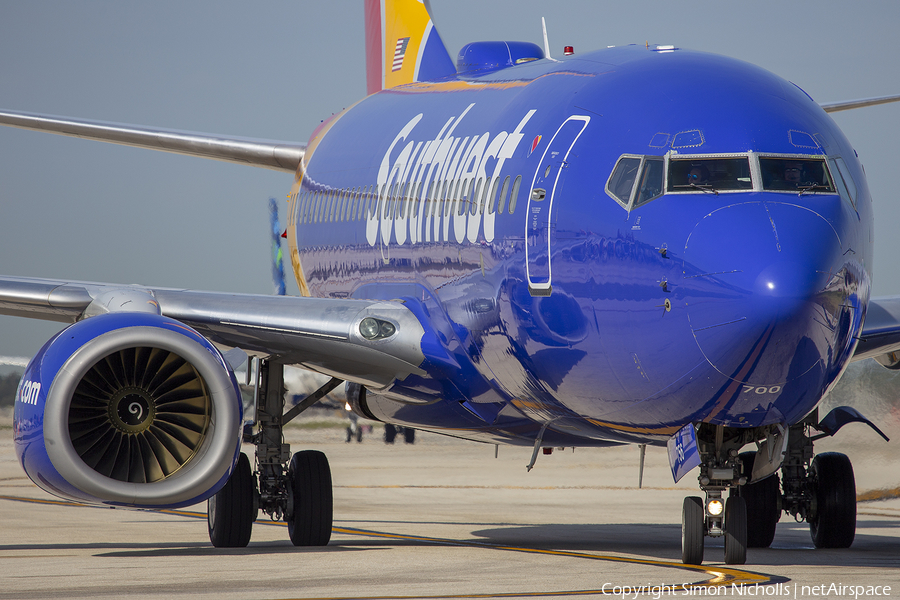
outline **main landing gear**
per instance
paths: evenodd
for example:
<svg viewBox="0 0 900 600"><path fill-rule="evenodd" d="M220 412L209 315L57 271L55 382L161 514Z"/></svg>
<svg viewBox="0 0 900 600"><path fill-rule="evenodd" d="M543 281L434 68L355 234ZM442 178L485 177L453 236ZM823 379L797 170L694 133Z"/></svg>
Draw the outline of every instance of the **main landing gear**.
<svg viewBox="0 0 900 600"><path fill-rule="evenodd" d="M834 433L847 422L865 422L887 439L874 425L852 409L840 407L818 422L816 410L801 422L787 429L779 426L745 429L702 424L696 430L697 444L701 459L699 481L706 498L693 496L684 499L682 515L682 561L687 564L701 564L704 557L705 537L724 537L725 564L745 564L747 548L770 547L782 512L809 523L812 540L817 548L847 548L855 538L856 516L856 490L852 466L847 456L837 453L824 453L813 457L813 441ZM757 445L757 451L739 453L741 447L753 443Z"/></svg>
<svg viewBox="0 0 900 600"><path fill-rule="evenodd" d="M256 423L259 427L256 434L245 432L244 441L256 444L257 471L253 473L248 457L241 452L235 469L226 485L208 501L208 526L211 543L216 547L246 547L250 541L252 525L260 509L273 519L286 521L290 538L294 546L323 546L329 544L333 515L332 481L328 461L322 452L308 450L291 454L289 445L283 443L283 425L334 389L342 381L333 379L288 412L284 414L283 364L272 361L259 361Z"/></svg>

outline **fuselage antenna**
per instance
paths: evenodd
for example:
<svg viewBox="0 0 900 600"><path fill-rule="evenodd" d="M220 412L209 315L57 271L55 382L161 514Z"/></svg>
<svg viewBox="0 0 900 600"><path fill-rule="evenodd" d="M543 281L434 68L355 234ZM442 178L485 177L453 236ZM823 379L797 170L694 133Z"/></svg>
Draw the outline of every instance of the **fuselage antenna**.
<svg viewBox="0 0 900 600"><path fill-rule="evenodd" d="M542 26L544 47L545 59L556 61L552 57L550 53L550 48L549 44L547 31L546 22L544 17L542 17Z"/></svg>

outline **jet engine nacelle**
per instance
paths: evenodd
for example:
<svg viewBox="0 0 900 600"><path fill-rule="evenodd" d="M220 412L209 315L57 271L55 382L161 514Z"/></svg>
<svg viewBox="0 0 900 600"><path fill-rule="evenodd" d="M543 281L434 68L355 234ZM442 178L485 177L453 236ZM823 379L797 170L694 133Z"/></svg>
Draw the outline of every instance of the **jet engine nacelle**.
<svg viewBox="0 0 900 600"><path fill-rule="evenodd" d="M875 356L874 359L885 368L892 370L900 370L900 351L895 351L883 355Z"/></svg>
<svg viewBox="0 0 900 600"><path fill-rule="evenodd" d="M27 366L17 392L14 417L15 443L20 461L31 480L51 494L80 502L159 508L186 506L210 497L227 482L239 454L242 419L242 399L233 373L221 354L205 337L178 321L154 314L117 313L94 316L72 325L47 342Z"/></svg>

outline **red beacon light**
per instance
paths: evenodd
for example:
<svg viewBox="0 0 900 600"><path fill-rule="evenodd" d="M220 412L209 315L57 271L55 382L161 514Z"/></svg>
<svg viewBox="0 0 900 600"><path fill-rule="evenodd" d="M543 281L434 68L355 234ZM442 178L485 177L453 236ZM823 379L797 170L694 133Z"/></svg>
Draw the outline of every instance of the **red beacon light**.
<svg viewBox="0 0 900 600"><path fill-rule="evenodd" d="M574 50L573 46L565 46L564 49L564 54L565 56L569 56L574 54Z"/></svg>

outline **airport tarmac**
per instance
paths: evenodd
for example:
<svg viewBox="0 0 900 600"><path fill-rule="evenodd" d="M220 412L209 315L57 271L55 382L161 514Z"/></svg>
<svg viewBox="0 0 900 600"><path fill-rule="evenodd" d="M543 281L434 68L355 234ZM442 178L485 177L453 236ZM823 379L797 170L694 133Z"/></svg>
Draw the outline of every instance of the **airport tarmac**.
<svg viewBox="0 0 900 600"><path fill-rule="evenodd" d="M740 596L779 597L900 597L900 497L858 503L858 535L848 550L813 550L807 525L783 517L771 549L750 549L746 566L725 567L722 543L708 540L703 567L687 567L680 563L680 521L682 497L697 494L695 473L673 485L664 449L648 448L642 489L638 489L638 448L566 450L540 457L531 473L525 471L532 449L500 447L498 459L493 446L419 433L415 445L383 444L380 425L360 443L344 443L344 432L327 419L320 426L288 427L287 438L293 449L315 448L327 453L334 479L335 519L331 544L322 548L294 548L284 526L261 515L246 549L215 549L208 544L204 504L171 513L74 506L60 503L31 484L17 463L8 424L0 432L0 599L11 598L416 598L635 597L634 588L645 586L640 597ZM900 461L893 447L860 457L830 439L816 450L845 450L854 459L859 492L900 486ZM869 439L863 425L859 426L852 439Z"/></svg>

